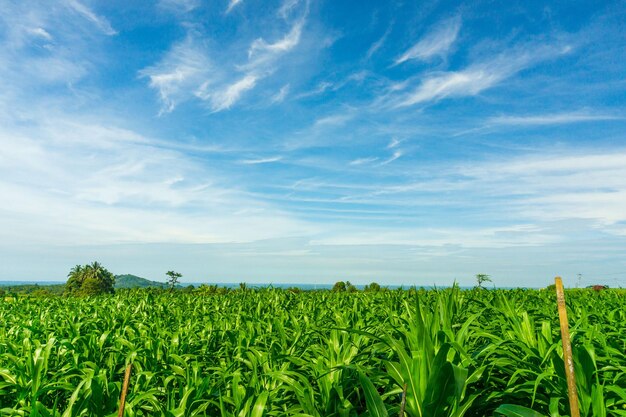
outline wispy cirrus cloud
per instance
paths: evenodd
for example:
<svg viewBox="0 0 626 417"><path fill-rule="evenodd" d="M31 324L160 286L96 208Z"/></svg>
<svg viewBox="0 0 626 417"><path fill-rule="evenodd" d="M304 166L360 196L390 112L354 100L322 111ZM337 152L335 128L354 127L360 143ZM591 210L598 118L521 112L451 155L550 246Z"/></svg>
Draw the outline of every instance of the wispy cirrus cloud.
<svg viewBox="0 0 626 417"><path fill-rule="evenodd" d="M524 156L512 158L503 162L488 162L474 166L459 167L459 172L472 181L465 186L474 184L476 189L480 188L485 199L497 195L509 195L509 210L524 218L536 221L569 220L593 220L600 229L606 227L607 232L611 232L614 224L626 221L626 212L623 208L626 204L626 150L618 148L610 151L590 151L583 153L579 151L556 154L548 152L541 156Z"/></svg>
<svg viewBox="0 0 626 417"><path fill-rule="evenodd" d="M191 11L201 6L201 0L160 0L159 5L160 7L169 11L178 12L182 12L186 13Z"/></svg>
<svg viewBox="0 0 626 417"><path fill-rule="evenodd" d="M396 148L402 143L402 141L395 137L392 137L388 145L387 144L387 149L391 149Z"/></svg>
<svg viewBox="0 0 626 417"><path fill-rule="evenodd" d="M576 123L601 121L622 120L626 117L612 114L599 114L582 111L574 111L576 112L553 113L530 115L523 115L519 116L507 115L492 117L486 120L487 125L520 126L539 126L565 124Z"/></svg>
<svg viewBox="0 0 626 417"><path fill-rule="evenodd" d="M272 104L279 103L283 102L289 93L290 88L290 84L285 84L287 85L282 86L279 91L270 98L270 101Z"/></svg>
<svg viewBox="0 0 626 417"><path fill-rule="evenodd" d="M332 126L338 126L343 125L354 117L354 115L350 113L343 113L339 114L334 114L318 118L314 123L314 127L316 128Z"/></svg>
<svg viewBox="0 0 626 417"><path fill-rule="evenodd" d="M254 89L260 81L272 75L276 69L282 56L296 48L300 42L308 11L308 4L301 17L295 20L287 33L276 41L270 42L261 37L254 39L248 48L247 61L243 63L227 61L218 65L210 58L210 51L203 39L203 35L195 30L189 32L185 40L174 45L158 63L140 71L140 76L149 78L149 86L158 91L162 106L159 114L172 112L179 103L195 97L207 103L212 112L218 112L230 109L248 92ZM289 87L282 91L283 97L278 96L276 100L283 100ZM222 52L220 56L225 56Z"/></svg>
<svg viewBox="0 0 626 417"><path fill-rule="evenodd" d="M371 45L368 49L366 54L366 58L367 60L371 59L374 54L383 46L390 34L392 30L394 24L390 24L383 35L373 43Z"/></svg>
<svg viewBox="0 0 626 417"><path fill-rule="evenodd" d="M404 155L404 152L401 150L395 150L390 157L380 163L381 166L389 164L393 162L398 159Z"/></svg>
<svg viewBox="0 0 626 417"><path fill-rule="evenodd" d="M204 48L193 37L188 36L185 40L173 46L160 62L139 72L140 76L149 78L149 86L157 90L162 106L159 114L170 112L175 108L177 104L192 97L195 91L209 86L213 81L212 65L208 55L208 51Z"/></svg>
<svg viewBox="0 0 626 417"><path fill-rule="evenodd" d="M232 10L243 2L243 0L229 0L229 3L225 12L227 14L231 12Z"/></svg>
<svg viewBox="0 0 626 417"><path fill-rule="evenodd" d="M411 93L406 94L396 103L395 107L402 107L454 97L474 96L485 90L493 87L521 71L542 61L556 58L570 52L572 47L559 45L527 45L527 46L503 53L493 58L473 64L462 70L438 73L427 76Z"/></svg>
<svg viewBox="0 0 626 417"><path fill-rule="evenodd" d="M34 28L28 28L27 31L28 32L34 36L42 38L49 41L52 41L53 39L52 35L42 27L36 27Z"/></svg>
<svg viewBox="0 0 626 417"><path fill-rule="evenodd" d="M395 60L394 65L398 65L410 60L416 60L427 61L437 56L441 57L445 57L457 38L461 27L461 19L459 15L455 17L441 22L418 42L406 51Z"/></svg>
<svg viewBox="0 0 626 417"><path fill-rule="evenodd" d="M377 157L366 157L364 158L358 158L353 160L349 162L349 165L354 166L366 165L367 164L378 161L380 159Z"/></svg>
<svg viewBox="0 0 626 417"><path fill-rule="evenodd" d="M103 53L99 48L103 39L116 33L105 18L97 15L83 4L75 0L59 1L57 7L52 7L46 2L28 2L12 1L4 2L0 8L0 61L4 63L0 68L0 76L3 80L4 95L10 92L22 97L43 85L69 88L75 85L97 70L95 62L104 60Z"/></svg>
<svg viewBox="0 0 626 417"><path fill-rule="evenodd" d="M276 162L283 160L283 156L275 156L273 157L262 158L254 159L247 159L240 161L242 164L251 165L266 164Z"/></svg>
<svg viewBox="0 0 626 417"><path fill-rule="evenodd" d="M258 76L249 73L239 80L221 90L214 91L205 96L203 95L199 95L200 98L209 99L211 103L211 107L214 112L217 112L231 108L241 97L245 92L254 88L259 78Z"/></svg>
<svg viewBox="0 0 626 417"><path fill-rule="evenodd" d="M96 14L90 9L82 3L77 0L65 0L66 4L72 9L86 19L90 21L99 29L104 33L108 35L116 35L117 31L113 29L109 21L105 18Z"/></svg>
<svg viewBox="0 0 626 417"><path fill-rule="evenodd" d="M285 213L281 214L269 204L254 200L242 190L227 184L228 179L210 172L186 152L163 148L159 142L132 131L112 126L110 122L86 121L79 116L56 114L51 119L37 117L38 122L24 126L10 126L4 123L0 129L0 191L7 200L0 208L0 230L11 231L3 235L23 244L57 245L85 243L156 242L236 242L310 232L315 229ZM253 211L241 212L241 207L254 207ZM37 114L41 109L32 109Z"/></svg>
<svg viewBox="0 0 626 417"><path fill-rule="evenodd" d="M302 0L285 0L282 4L278 10L278 15L284 19L288 19L289 17L294 11L298 5L301 1Z"/></svg>

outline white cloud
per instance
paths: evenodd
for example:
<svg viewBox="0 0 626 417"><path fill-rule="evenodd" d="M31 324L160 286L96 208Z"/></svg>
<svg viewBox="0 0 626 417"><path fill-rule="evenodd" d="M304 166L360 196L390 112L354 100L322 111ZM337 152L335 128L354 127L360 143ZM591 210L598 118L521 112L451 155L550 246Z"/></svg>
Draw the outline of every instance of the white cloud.
<svg viewBox="0 0 626 417"><path fill-rule="evenodd" d="M364 158L358 158L353 160L349 162L349 165L356 166L369 164L378 160L380 158L376 157L368 157Z"/></svg>
<svg viewBox="0 0 626 417"><path fill-rule="evenodd" d="M277 162L281 161L284 158L281 156L276 156L274 157L262 158L256 159L252 159L242 160L241 163L248 165L253 165L270 163Z"/></svg>
<svg viewBox="0 0 626 417"><path fill-rule="evenodd" d="M263 38L259 38L253 41L248 51L248 55L250 60L250 65L256 66L265 62L270 59L275 55L287 52L291 50L299 44L305 20L303 19L296 21L288 33L281 39L273 43L266 42Z"/></svg>
<svg viewBox="0 0 626 417"><path fill-rule="evenodd" d="M201 0L159 0L159 6L170 11L177 12L182 12L186 13L191 11L201 6Z"/></svg>
<svg viewBox="0 0 626 417"><path fill-rule="evenodd" d="M552 113L532 115L514 116L500 116L489 118L486 123L489 125L524 126L538 126L587 122L615 120L621 120L625 118L607 114L596 114L585 112L567 112L565 113Z"/></svg>
<svg viewBox="0 0 626 417"><path fill-rule="evenodd" d="M463 70L436 74L428 76L413 92L404 96L397 105L399 107L412 105L432 101L436 101L450 97L456 97L473 96L500 83L526 68L544 60L555 58L569 52L570 47L538 46L527 46L520 50L508 52L486 61L476 63Z"/></svg>
<svg viewBox="0 0 626 417"><path fill-rule="evenodd" d="M43 28L41 27L38 27L34 28L29 28L28 31L30 33L34 36L40 37L47 40L51 41L53 39L52 35Z"/></svg>
<svg viewBox="0 0 626 417"><path fill-rule="evenodd" d="M158 64L140 71L140 75L149 78L149 85L158 91L160 99L163 105L160 113L172 112L178 103L192 97L194 90L200 90L208 88L213 81L211 74L212 67L207 52L200 47L190 36L184 41L175 45Z"/></svg>
<svg viewBox="0 0 626 417"><path fill-rule="evenodd" d="M354 117L352 114L334 114L317 119L314 124L314 127L318 127L337 126L343 125Z"/></svg>
<svg viewBox="0 0 626 417"><path fill-rule="evenodd" d="M397 139L396 137L392 137L388 145L387 146L388 149L392 149L397 147L402 141Z"/></svg>
<svg viewBox="0 0 626 417"><path fill-rule="evenodd" d="M149 78L149 85L158 91L162 106L160 114L173 111L178 103L194 97L207 102L213 113L230 109L243 97L245 92L254 89L258 82L274 73L280 57L293 49L299 44L305 20L304 16L295 23L284 37L270 44L262 38L254 39L248 50L248 61L244 64L238 65L226 62L219 66L213 64L209 58L209 52L195 33L189 35L186 40L175 45L159 63L140 71L140 75ZM273 99L273 103L283 100L290 86L286 85Z"/></svg>
<svg viewBox="0 0 626 417"><path fill-rule="evenodd" d="M285 84L287 85L282 86L280 90L274 95L269 99L272 104L279 103L283 102L289 93L290 88L290 84Z"/></svg>
<svg viewBox="0 0 626 417"><path fill-rule="evenodd" d="M242 3L243 0L230 0L227 8L225 13L227 14L231 12L235 7Z"/></svg>
<svg viewBox="0 0 626 417"><path fill-rule="evenodd" d="M421 40L398 57L395 61L395 66L410 60L419 59L417 60L427 61L436 56L445 57L453 44L457 38L461 25L461 20L458 16L442 22Z"/></svg>
<svg viewBox="0 0 626 417"><path fill-rule="evenodd" d="M97 28L107 35L115 35L118 33L111 26L108 20L101 16L96 15L93 11L83 4L76 0L65 0L67 5L86 19L90 21L95 24Z"/></svg>
<svg viewBox="0 0 626 417"><path fill-rule="evenodd" d="M44 124L36 123L28 126L0 127L0 193L4 196L0 210L0 236L17 244L92 244L130 242L177 242L186 243L241 242L297 234L306 235L315 229L266 203L250 199L244 192L228 182L228 177L215 174L186 154L157 146L149 139L130 131L97 124L85 124L73 116L71 122L53 117L37 119L49 121ZM240 207L255 207L255 212L241 212Z"/></svg>
<svg viewBox="0 0 626 417"><path fill-rule="evenodd" d="M601 225L608 225L609 232L616 222L626 222L626 149L615 149L607 152L590 152L586 154L567 154L517 157L502 162L478 164L464 167L458 172L470 180L464 186L472 186L486 197L493 195L509 196L508 211L522 217L539 221L577 219L595 220Z"/></svg>
<svg viewBox="0 0 626 417"><path fill-rule="evenodd" d="M400 150L397 150L393 152L392 156L380 163L381 166L386 165L398 159L404 155L404 152Z"/></svg>
<svg viewBox="0 0 626 417"><path fill-rule="evenodd" d="M369 60L383 45L391 32L392 28L392 25L390 25L382 36L377 40L369 47L367 52L366 55L366 59Z"/></svg>
<svg viewBox="0 0 626 417"><path fill-rule="evenodd" d="M542 245L559 241L557 237L549 234L536 225L532 224L514 224L509 226L496 227L464 228L406 228L400 231L391 231L383 229L367 231L344 230L342 234L330 237L312 240L310 245L333 246L391 245L396 246L411 246L437 248L447 248L451 250L458 250L462 248L500 248Z"/></svg>
<svg viewBox="0 0 626 417"><path fill-rule="evenodd" d="M239 80L220 91L215 91L209 95L212 110L216 112L228 109L241 98L242 95L247 91L253 88L257 84L258 77L250 74L245 76Z"/></svg>
<svg viewBox="0 0 626 417"><path fill-rule="evenodd" d="M299 94L298 93L297 98L305 98L317 95L322 94L329 90L334 90L333 85L334 87L334 84L330 82L324 81L318 84L313 90Z"/></svg>
<svg viewBox="0 0 626 417"><path fill-rule="evenodd" d="M284 1L278 11L278 15L284 19L287 19L296 7L300 2L300 0L284 0Z"/></svg>

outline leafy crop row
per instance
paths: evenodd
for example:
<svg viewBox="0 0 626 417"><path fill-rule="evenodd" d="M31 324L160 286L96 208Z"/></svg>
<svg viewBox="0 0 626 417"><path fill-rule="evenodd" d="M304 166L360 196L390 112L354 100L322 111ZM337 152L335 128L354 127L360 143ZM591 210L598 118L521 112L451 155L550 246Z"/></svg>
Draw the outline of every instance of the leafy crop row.
<svg viewBox="0 0 626 417"><path fill-rule="evenodd" d="M372 293L288 292L274 289L233 291L222 295L203 296L196 294L125 291L112 296L85 298L23 298L13 302L0 302L0 415L61 416L101 416L116 415L125 366L131 362L133 369L125 416L375 416L398 415L402 406L407 417L534 415L516 406L528 407L545 416L569 416L565 377L555 299L551 292L523 290L463 291L455 288L435 291L387 291ZM582 291L567 294L581 416L626 416L626 297L615 291L594 292Z"/></svg>

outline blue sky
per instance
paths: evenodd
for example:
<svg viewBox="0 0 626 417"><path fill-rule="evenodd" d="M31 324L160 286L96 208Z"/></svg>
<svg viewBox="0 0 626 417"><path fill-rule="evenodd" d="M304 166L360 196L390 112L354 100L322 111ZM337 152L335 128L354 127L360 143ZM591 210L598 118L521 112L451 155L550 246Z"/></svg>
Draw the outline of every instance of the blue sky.
<svg viewBox="0 0 626 417"><path fill-rule="evenodd" d="M357 283L473 285L475 273L489 273L498 286L544 286L560 273L572 286L580 272L584 283L626 284L626 2L417 2L204 0L116 1L60 0L56 2L0 0L0 280L62 280L72 266L98 260L112 271L162 279L170 268L182 272L184 281L331 283L341 279Z"/></svg>

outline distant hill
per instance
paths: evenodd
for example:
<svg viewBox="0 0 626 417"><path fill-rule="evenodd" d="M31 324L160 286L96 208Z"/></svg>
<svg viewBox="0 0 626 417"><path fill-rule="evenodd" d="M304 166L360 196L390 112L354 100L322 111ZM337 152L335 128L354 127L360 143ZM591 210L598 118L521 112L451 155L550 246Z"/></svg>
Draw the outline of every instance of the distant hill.
<svg viewBox="0 0 626 417"><path fill-rule="evenodd" d="M53 282L39 282L17 281L8 281L4 282L0 282L0 289L9 293L13 292L23 294L49 293L57 295L62 295L65 290L65 283ZM156 282L130 274L116 275L114 289L150 288L167 288L167 284L162 282ZM182 288L178 284L175 288Z"/></svg>
<svg viewBox="0 0 626 417"><path fill-rule="evenodd" d="M125 274L121 275L117 275L115 278L115 289L134 288L147 288L149 287L164 288L167 286L165 283L157 282L153 281L130 274Z"/></svg>

